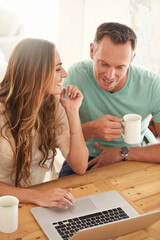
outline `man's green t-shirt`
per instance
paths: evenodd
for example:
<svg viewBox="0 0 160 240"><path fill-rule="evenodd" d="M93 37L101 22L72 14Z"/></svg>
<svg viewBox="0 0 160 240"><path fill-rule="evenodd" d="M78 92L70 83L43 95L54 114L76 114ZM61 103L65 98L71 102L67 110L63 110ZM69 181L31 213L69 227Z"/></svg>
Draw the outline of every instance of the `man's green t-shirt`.
<svg viewBox="0 0 160 240"><path fill-rule="evenodd" d="M144 136L145 132L148 127L152 115L155 122L160 122L160 76L149 70L145 68L139 66L131 65L129 68L127 81L124 87L120 91L113 93L108 92L101 89L98 85L95 79L93 71L93 61L89 60L76 63L72 65L68 72L68 77L63 80L63 87L70 85L74 85L78 87L81 91L84 97L82 104L80 108L80 118L82 124L88 122L95 120L102 116L107 114L115 116L122 118L125 114L132 113L140 114L142 117L141 139L140 146ZM98 138L93 138L87 141L87 146L89 150L89 155L93 157L99 156L100 152L95 146L95 141L97 141L103 146L111 148L127 145L122 138L111 141L105 141Z"/></svg>

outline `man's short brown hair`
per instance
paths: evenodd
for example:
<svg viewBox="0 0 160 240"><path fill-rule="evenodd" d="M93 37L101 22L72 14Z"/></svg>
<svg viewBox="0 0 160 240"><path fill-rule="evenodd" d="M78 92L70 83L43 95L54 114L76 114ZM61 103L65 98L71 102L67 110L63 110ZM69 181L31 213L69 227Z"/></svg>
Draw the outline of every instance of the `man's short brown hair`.
<svg viewBox="0 0 160 240"><path fill-rule="evenodd" d="M101 41L104 36L109 36L113 43L118 44L124 44L128 42L129 41L131 42L132 50L135 50L137 42L137 37L134 31L129 27L123 24L112 22L105 22L98 26L98 28L97 28L94 40L94 46L96 49L96 45Z"/></svg>

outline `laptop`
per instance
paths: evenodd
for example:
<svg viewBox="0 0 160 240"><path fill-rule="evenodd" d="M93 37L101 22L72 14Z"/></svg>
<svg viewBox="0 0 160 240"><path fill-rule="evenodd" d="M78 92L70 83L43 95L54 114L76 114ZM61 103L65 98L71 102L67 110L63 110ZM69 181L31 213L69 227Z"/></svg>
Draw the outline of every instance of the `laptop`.
<svg viewBox="0 0 160 240"><path fill-rule="evenodd" d="M116 191L109 191L100 193L89 196L83 197L76 199L74 205L70 207L66 210L53 207L35 207L31 209L31 212L38 223L48 238L50 240L82 240L86 240L90 239L95 240L102 240L113 237L117 237L126 234L143 229L148 227L160 219L160 211L158 211L142 215L139 215L129 203Z"/></svg>

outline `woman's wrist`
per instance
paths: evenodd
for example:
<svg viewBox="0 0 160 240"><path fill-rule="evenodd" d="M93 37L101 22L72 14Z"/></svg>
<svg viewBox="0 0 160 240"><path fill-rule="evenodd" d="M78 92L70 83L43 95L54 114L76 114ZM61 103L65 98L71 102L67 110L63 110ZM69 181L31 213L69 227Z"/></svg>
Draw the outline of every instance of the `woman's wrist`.
<svg viewBox="0 0 160 240"><path fill-rule="evenodd" d="M26 188L25 190L24 188L20 194L20 196L21 202L26 203L30 203L37 204L37 199L39 198L38 195L39 191L32 189L28 189Z"/></svg>
<svg viewBox="0 0 160 240"><path fill-rule="evenodd" d="M72 135L74 135L82 132L82 130L80 129L76 129L78 130L70 131L71 136Z"/></svg>
<svg viewBox="0 0 160 240"><path fill-rule="evenodd" d="M66 108L65 110L67 115L76 116L74 115L79 115L79 109L70 108Z"/></svg>

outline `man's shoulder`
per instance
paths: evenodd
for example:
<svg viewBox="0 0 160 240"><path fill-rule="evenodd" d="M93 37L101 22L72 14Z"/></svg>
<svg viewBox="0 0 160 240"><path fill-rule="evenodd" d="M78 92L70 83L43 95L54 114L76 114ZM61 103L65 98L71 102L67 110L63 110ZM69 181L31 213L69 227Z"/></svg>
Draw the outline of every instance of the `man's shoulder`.
<svg viewBox="0 0 160 240"><path fill-rule="evenodd" d="M91 82L94 77L93 70L93 61L91 60L84 60L86 61L77 62L72 65L68 70L68 76L63 82L63 86L69 85L73 85L78 86L81 90L81 88L84 84L84 82L86 87L86 84L90 84L90 80Z"/></svg>
<svg viewBox="0 0 160 240"><path fill-rule="evenodd" d="M155 77L160 78L160 75L152 70L144 66L139 65L137 64L133 64L135 65L131 65L130 68L133 73L138 73L142 75L148 75L150 77Z"/></svg>
<svg viewBox="0 0 160 240"><path fill-rule="evenodd" d="M92 68L93 64L93 61L91 60L83 60L85 61L80 61L73 64L71 66L68 70L68 72L81 71L82 69L85 70L83 69L90 70L88 69Z"/></svg>
<svg viewBox="0 0 160 240"><path fill-rule="evenodd" d="M158 90L159 92L160 88L160 75L157 73L146 67L145 67L138 65L132 65L131 67L130 65L129 76L129 80L131 84L132 82L131 86L133 87L133 84L137 89L141 89L143 91L151 91L153 92Z"/></svg>

